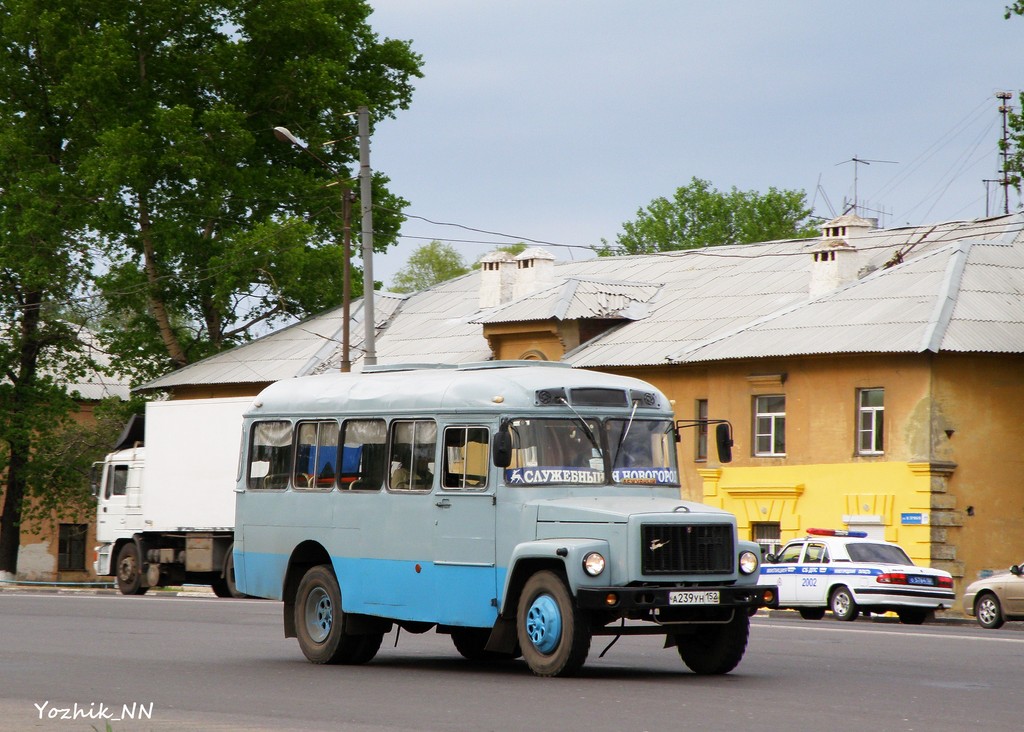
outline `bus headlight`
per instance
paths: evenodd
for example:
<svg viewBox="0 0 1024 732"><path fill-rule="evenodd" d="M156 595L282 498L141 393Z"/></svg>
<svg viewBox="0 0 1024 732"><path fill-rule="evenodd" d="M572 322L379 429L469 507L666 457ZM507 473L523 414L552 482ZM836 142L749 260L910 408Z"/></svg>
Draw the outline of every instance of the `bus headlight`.
<svg viewBox="0 0 1024 732"><path fill-rule="evenodd" d="M739 556L739 568L742 573L748 575L753 573L758 570L759 562L757 557L754 552L745 551Z"/></svg>
<svg viewBox="0 0 1024 732"><path fill-rule="evenodd" d="M590 552L584 557L582 566L585 572L590 576L595 577L599 575L604 571L606 564L606 560L600 553L594 552Z"/></svg>

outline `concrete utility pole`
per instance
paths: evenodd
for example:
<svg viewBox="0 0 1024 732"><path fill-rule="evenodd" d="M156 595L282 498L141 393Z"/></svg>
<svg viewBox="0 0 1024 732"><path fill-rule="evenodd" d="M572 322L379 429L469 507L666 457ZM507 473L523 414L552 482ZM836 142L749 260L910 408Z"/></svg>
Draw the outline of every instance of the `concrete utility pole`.
<svg viewBox="0 0 1024 732"><path fill-rule="evenodd" d="M1010 184L1008 164L1009 150L1007 120L1008 113L1012 111L1012 107L1006 103L1012 98L1012 93L1003 91L996 94L996 97L1002 101L998 109L1002 117L1002 177L1001 181L1004 191L1004 214L1009 214L1009 188Z"/></svg>
<svg viewBox="0 0 1024 732"><path fill-rule="evenodd" d="M362 236L364 291L364 321L365 327L363 365L376 365L374 298L374 285L372 265L373 251L373 235L371 185L371 171L369 159L369 115L367 106L359 106L358 111L358 133L360 140L360 171L362 223Z"/></svg>

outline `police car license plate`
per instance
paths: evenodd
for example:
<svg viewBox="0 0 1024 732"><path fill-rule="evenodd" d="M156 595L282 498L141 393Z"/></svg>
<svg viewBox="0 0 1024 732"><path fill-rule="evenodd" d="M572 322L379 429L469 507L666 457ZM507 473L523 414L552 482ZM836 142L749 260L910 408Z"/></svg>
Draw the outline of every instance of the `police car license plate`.
<svg viewBox="0 0 1024 732"><path fill-rule="evenodd" d="M933 578L929 576L910 575L907 579L908 579L908 584L932 586L934 583Z"/></svg>
<svg viewBox="0 0 1024 732"><path fill-rule="evenodd" d="M720 603L719 591L676 591L669 593L669 605L712 605Z"/></svg>

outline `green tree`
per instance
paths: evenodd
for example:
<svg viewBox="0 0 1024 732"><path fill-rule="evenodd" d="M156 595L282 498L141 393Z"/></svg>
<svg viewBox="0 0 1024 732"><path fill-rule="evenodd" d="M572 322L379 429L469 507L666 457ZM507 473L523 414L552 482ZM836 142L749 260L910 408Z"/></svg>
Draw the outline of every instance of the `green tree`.
<svg viewBox="0 0 1024 732"><path fill-rule="evenodd" d="M85 342L68 318L69 299L88 285L95 254L75 233L84 228L90 208L81 186L68 176L94 140L90 127L90 110L76 104L67 88L84 80L70 80L77 58L93 55L93 39L88 36L89 9L74 2L23 2L0 5L0 36L5 40L0 55L0 334L0 483L4 497L0 522L0 578L15 577L23 510L34 494L65 489L69 476L53 473L62 466L44 458L60 449L61 432L69 427L76 404L62 385L91 369Z"/></svg>
<svg viewBox="0 0 1024 732"><path fill-rule="evenodd" d="M528 246L523 242L519 242L513 244L498 246L493 251L499 251L507 253L514 257L526 250ZM482 255L473 265L473 269L479 269L481 264L481 259L487 255Z"/></svg>
<svg viewBox="0 0 1024 732"><path fill-rule="evenodd" d="M727 193L713 189L710 182L694 177L689 185L678 188L671 200L663 197L656 198L646 208L638 209L636 220L625 222L614 246L604 240L600 255L627 254L640 254L781 239L814 236L820 232L809 222L810 210L806 204L806 193L799 191L779 190L773 187L764 195L755 191L740 191L734 187Z"/></svg>
<svg viewBox="0 0 1024 732"><path fill-rule="evenodd" d="M1022 180L1024 180L1024 109L1013 113L1012 108L1008 116L1009 135L1007 142L1007 172L1008 182L1020 193ZM1024 16L1024 0L1016 0L1013 4L1005 8L1005 18L1010 20L1013 15ZM1024 92L1018 92L1018 100L1024 99ZM1004 144L1000 139L1001 150Z"/></svg>
<svg viewBox="0 0 1024 732"><path fill-rule="evenodd" d="M402 268L396 273L391 288L394 292L408 293L427 289L437 284L465 274L470 271L460 254L451 246L435 240L416 249Z"/></svg>
<svg viewBox="0 0 1024 732"><path fill-rule="evenodd" d="M342 192L358 158L356 109L367 105L375 122L407 107L422 63L406 42L378 38L367 23L371 8L362 0L108 0L100 3L94 33L102 53L92 60L93 88L77 88L82 103L98 110L96 144L81 163L81 180L96 204L89 222L95 245L108 255L111 267L99 281L108 305L102 335L129 371L145 378L184 365L245 340L288 318L301 317L341 302ZM374 247L382 251L395 239L405 201L386 190L387 177L374 176ZM278 140L272 132L283 125L308 145L312 156ZM353 295L362 293L361 270L353 267Z"/></svg>
<svg viewBox="0 0 1024 732"><path fill-rule="evenodd" d="M58 471L52 456L65 454L73 437L70 416L78 404L65 385L95 367L74 323L89 319L76 305L92 292L94 271L105 295L100 326L121 370L144 379L250 337L252 329L334 305L341 299L341 182L357 157L356 123L348 113L367 105L375 122L407 106L422 62L406 42L378 38L368 25L369 5L357 0L0 0L0 301L0 472L4 506L0 522L0 576L14 576L26 497L45 507L81 482L80 471ZM374 176L375 246L382 250L394 239L405 202L386 190L387 177ZM272 129L288 125L325 164L276 141Z"/></svg>

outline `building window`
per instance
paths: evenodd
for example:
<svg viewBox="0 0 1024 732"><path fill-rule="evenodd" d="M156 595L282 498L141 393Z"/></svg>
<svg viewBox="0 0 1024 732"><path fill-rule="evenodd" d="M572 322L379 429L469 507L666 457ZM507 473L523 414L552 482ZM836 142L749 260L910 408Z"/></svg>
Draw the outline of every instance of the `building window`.
<svg viewBox="0 0 1024 732"><path fill-rule="evenodd" d="M85 555L87 532L88 528L86 524L60 524L58 539L58 571L67 571L85 570Z"/></svg>
<svg viewBox="0 0 1024 732"><path fill-rule="evenodd" d="M707 461L708 455L708 424L706 420L708 419L708 399L698 399L696 402L696 419L698 423L696 426L696 441L695 460L699 462Z"/></svg>
<svg viewBox="0 0 1024 732"><path fill-rule="evenodd" d="M756 456L782 456L786 455L785 446L785 396L781 395L755 396L754 443Z"/></svg>
<svg viewBox="0 0 1024 732"><path fill-rule="evenodd" d="M779 522L751 522L751 540L759 544L762 550L762 555L769 553L777 553L781 546L781 527Z"/></svg>
<svg viewBox="0 0 1024 732"><path fill-rule="evenodd" d="M878 455L883 454L884 437L884 389L878 388L862 389L858 391L858 453L862 455Z"/></svg>

